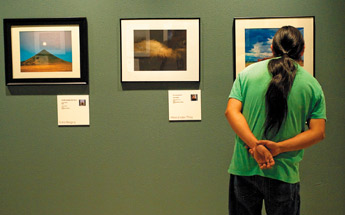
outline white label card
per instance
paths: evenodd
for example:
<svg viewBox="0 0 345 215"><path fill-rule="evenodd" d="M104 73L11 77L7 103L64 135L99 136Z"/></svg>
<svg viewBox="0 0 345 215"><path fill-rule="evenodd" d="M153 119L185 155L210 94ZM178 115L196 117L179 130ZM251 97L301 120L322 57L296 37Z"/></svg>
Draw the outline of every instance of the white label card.
<svg viewBox="0 0 345 215"><path fill-rule="evenodd" d="M82 95L64 96L58 95L57 97L58 119L58 125L61 126L73 126L86 125L90 125L89 118L89 96L87 95Z"/></svg>
<svg viewBox="0 0 345 215"><path fill-rule="evenodd" d="M169 90L169 121L182 121L201 120L201 90Z"/></svg>

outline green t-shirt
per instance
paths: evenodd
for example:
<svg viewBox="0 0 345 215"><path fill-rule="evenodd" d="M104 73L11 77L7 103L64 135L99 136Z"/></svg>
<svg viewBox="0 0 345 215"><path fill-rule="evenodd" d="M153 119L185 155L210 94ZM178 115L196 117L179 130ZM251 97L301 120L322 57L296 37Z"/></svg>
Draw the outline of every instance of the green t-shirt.
<svg viewBox="0 0 345 215"><path fill-rule="evenodd" d="M326 119L326 106L322 88L315 78L307 72L300 66L298 67L293 85L288 96L288 111L286 120L283 123L278 133L271 140L277 142L292 138L305 130L305 122L310 119L318 119L319 118ZM264 124L266 115L265 110L265 95L268 85L272 78L267 67L269 60L265 60L251 65L239 73L232 88L229 98L233 98L242 102L242 112L252 132L258 140L263 139ZM302 159L305 150L294 151L283 153L275 157L275 165L270 169L261 170L256 162L245 147L246 144L236 135L234 152L228 172L235 175L249 176L258 175L283 181L289 183L294 183L299 182L299 163Z"/></svg>

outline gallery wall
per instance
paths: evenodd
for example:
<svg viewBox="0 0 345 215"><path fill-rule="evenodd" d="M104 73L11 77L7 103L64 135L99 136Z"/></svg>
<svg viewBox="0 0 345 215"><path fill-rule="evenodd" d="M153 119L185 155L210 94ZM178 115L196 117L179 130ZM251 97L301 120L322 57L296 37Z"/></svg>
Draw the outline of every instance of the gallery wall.
<svg viewBox="0 0 345 215"><path fill-rule="evenodd" d="M2 18L38 18L87 17L89 42L89 76L90 82L88 86L5 86L4 43L0 44L0 214L7 215L68 215L136 215L223 215L227 214L228 175L227 171L234 144L234 133L227 124L224 114L228 95L233 83L233 39L232 30L234 17L315 16L315 74L324 90L327 104L327 137L321 143L306 150L304 159L301 165L301 188L302 204L301 215L325 214L340 215L345 214L345 169L343 159L345 150L344 113L345 106L344 91L345 45L344 16L345 4L343 0L325 1L321 0L289 1L268 0L264 1L217 0L163 1L141 0L59 0L55 1L35 0L1 0L0 15L0 29L3 29ZM197 84L122 84L120 80L120 18L181 18L196 17L201 18L201 81ZM168 122L168 89L201 89L202 103L202 120L197 122ZM85 94L90 96L90 127L57 127L57 95L76 95ZM5 37L0 32L0 42Z"/></svg>

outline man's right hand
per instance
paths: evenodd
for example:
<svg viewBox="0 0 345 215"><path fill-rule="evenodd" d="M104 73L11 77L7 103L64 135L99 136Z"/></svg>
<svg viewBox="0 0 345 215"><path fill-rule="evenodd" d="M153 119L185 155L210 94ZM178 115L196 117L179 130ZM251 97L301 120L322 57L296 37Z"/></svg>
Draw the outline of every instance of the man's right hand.
<svg viewBox="0 0 345 215"><path fill-rule="evenodd" d="M265 146L261 145L258 145L252 149L249 150L258 164L261 170L262 169L268 169L273 167L275 163L275 162L271 153Z"/></svg>

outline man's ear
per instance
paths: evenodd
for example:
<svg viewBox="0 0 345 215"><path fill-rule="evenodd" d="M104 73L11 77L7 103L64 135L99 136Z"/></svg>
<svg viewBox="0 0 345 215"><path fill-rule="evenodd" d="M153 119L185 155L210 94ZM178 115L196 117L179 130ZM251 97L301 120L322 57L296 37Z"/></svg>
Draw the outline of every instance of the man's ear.
<svg viewBox="0 0 345 215"><path fill-rule="evenodd" d="M304 45L303 50L301 53L301 57L304 55L305 47Z"/></svg>

